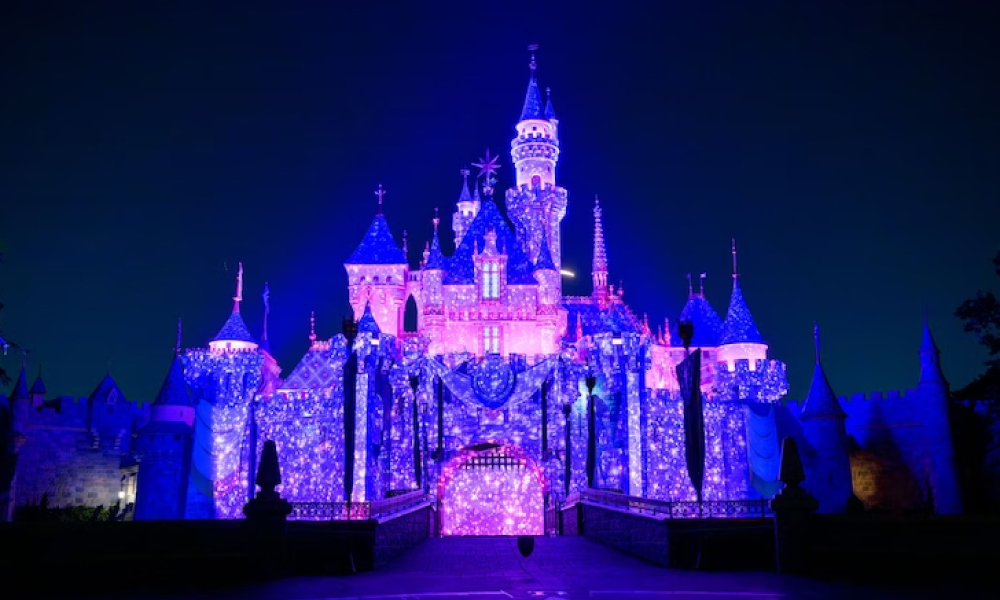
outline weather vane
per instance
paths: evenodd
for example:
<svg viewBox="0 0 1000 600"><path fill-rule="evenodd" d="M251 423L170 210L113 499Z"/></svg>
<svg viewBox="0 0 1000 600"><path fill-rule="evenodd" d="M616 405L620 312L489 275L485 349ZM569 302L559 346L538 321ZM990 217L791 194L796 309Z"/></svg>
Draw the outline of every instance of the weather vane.
<svg viewBox="0 0 1000 600"><path fill-rule="evenodd" d="M481 158L479 163L472 164L480 169L478 176L480 178L485 177L483 191L488 196L492 196L493 188L496 183L495 175L499 167L499 156L490 157L490 151L487 147L485 158Z"/></svg>

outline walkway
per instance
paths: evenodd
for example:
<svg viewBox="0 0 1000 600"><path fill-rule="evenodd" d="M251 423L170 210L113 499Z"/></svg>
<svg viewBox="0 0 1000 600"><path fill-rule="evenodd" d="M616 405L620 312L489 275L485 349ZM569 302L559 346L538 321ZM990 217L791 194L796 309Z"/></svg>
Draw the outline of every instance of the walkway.
<svg viewBox="0 0 1000 600"><path fill-rule="evenodd" d="M528 557L521 557L514 538L449 538L428 540L382 570L350 577L294 578L222 595L215 593L210 597L249 600L309 600L354 598L369 600L435 600L462 599L472 600L547 599L642 600L812 600L822 598L860 600L900 600L914 598L973 598L968 593L949 590L925 590L922 594L892 592L852 586L826 584L767 573L710 573L672 570L651 565L581 537L536 538L535 551Z"/></svg>

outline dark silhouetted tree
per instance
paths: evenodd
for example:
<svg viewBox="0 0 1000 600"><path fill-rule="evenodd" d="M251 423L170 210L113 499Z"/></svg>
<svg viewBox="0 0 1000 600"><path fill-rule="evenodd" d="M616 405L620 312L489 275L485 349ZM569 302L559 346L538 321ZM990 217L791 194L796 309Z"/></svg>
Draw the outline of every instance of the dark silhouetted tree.
<svg viewBox="0 0 1000 600"><path fill-rule="evenodd" d="M979 290L974 298L967 299L955 310L955 315L964 322L964 330L975 334L981 344L987 348L990 358L986 363L987 367L985 372L963 389L955 392L955 397L961 399L990 401L997 403L1000 399L1000 301L992 291L986 292ZM1000 275L1000 252L993 260L997 274Z"/></svg>

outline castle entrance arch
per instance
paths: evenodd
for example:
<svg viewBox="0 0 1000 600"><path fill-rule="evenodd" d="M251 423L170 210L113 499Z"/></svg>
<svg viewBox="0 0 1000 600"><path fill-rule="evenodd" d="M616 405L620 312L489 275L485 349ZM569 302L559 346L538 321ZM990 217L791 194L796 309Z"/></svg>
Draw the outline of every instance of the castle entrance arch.
<svg viewBox="0 0 1000 600"><path fill-rule="evenodd" d="M464 449L446 465L438 482L439 516L439 530L442 535L455 536L543 535L545 527L545 496L547 489L546 479L540 467L518 446L493 443L481 443Z"/></svg>

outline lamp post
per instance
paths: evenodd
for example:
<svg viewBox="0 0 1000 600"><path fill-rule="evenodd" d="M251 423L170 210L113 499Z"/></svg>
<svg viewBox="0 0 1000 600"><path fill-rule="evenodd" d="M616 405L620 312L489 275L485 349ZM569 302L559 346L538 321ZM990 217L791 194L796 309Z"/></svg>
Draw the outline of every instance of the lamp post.
<svg viewBox="0 0 1000 600"><path fill-rule="evenodd" d="M588 373L585 379L585 384L588 390L587 401L587 423L588 433L586 463L586 472L588 488L593 488L593 484L596 462L596 420L594 396L594 389L596 386L597 379L593 371L588 369Z"/></svg>

